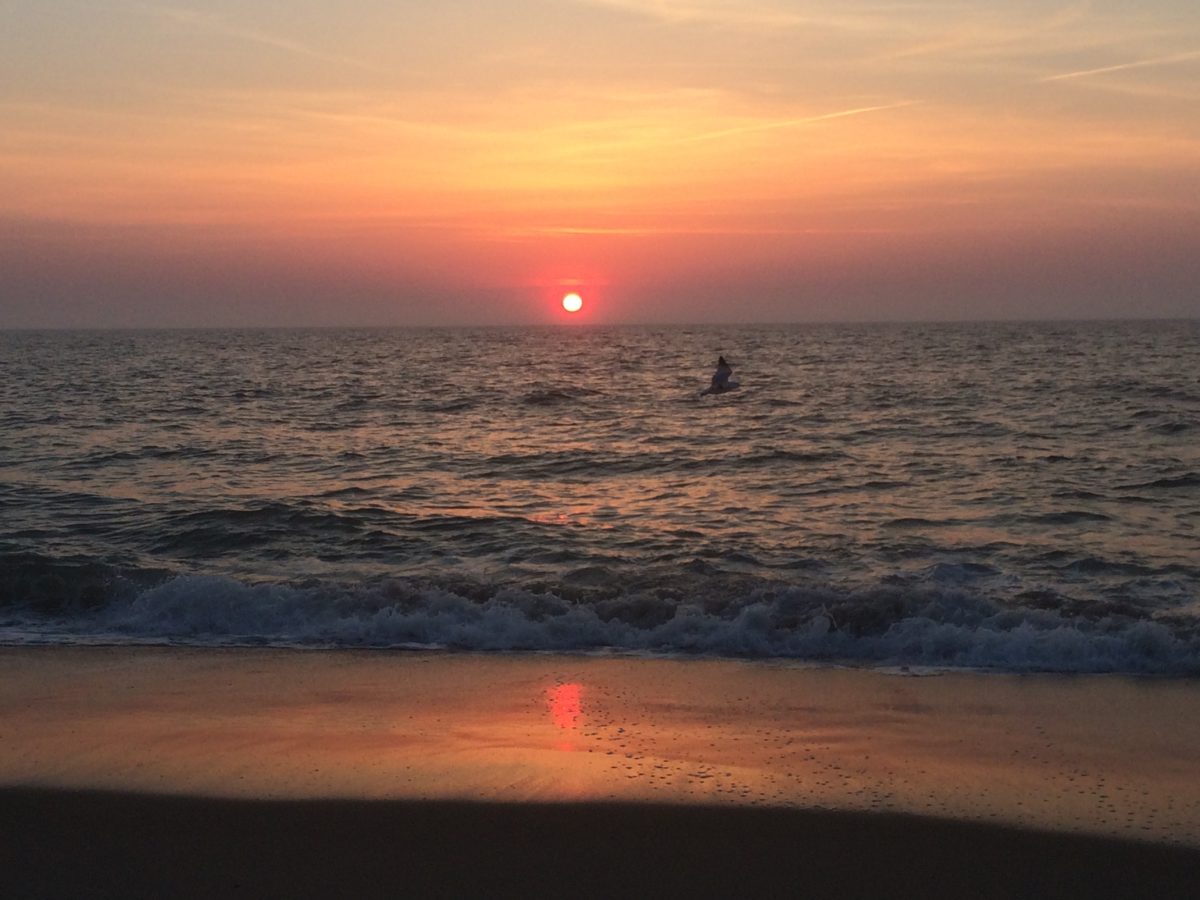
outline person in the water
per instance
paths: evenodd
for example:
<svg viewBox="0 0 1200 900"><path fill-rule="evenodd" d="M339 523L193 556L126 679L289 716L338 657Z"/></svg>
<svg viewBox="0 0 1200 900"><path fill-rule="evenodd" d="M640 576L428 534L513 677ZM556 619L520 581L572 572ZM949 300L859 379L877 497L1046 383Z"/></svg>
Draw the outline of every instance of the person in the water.
<svg viewBox="0 0 1200 900"><path fill-rule="evenodd" d="M713 375L710 390L715 393L724 391L728 389L728 383L733 371L731 367L721 354L718 360L716 371Z"/></svg>

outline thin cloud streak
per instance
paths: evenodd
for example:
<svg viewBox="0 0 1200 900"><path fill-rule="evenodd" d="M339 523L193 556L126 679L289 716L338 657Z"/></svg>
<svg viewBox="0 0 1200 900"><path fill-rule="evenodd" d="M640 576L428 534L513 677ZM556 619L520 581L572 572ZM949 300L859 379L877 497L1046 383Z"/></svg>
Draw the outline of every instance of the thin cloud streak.
<svg viewBox="0 0 1200 900"><path fill-rule="evenodd" d="M900 233L897 229L885 227L784 227L729 225L681 225L661 224L656 225L621 227L606 226L538 225L489 230L489 234L503 240L526 240L559 237L689 237L721 236L732 237L783 237L816 236L887 235Z"/></svg>
<svg viewBox="0 0 1200 900"><path fill-rule="evenodd" d="M1037 79L1036 83L1045 83L1082 78L1090 76L1132 69L1162 66L1193 60L1200 59L1200 51L1189 51L1183 53L1090 69L1071 72Z"/></svg>
<svg viewBox="0 0 1200 900"><path fill-rule="evenodd" d="M131 8L145 15L170 21L178 25L244 42L272 48L319 61L348 66L376 74L387 74L384 70L357 59L329 53L314 49L298 41L236 26L230 23L226 17L188 9L141 4L132 4Z"/></svg>
<svg viewBox="0 0 1200 900"><path fill-rule="evenodd" d="M827 14L816 15L793 12L771 4L703 2L696 0L574 0L583 5L618 10L652 20L672 24L697 24L736 28L772 29L806 27L819 27L850 30L874 29L878 27L876 18L866 15Z"/></svg>
<svg viewBox="0 0 1200 900"><path fill-rule="evenodd" d="M680 138L674 142L680 144L693 143L719 139L742 134L800 127L825 121L902 108L920 104L920 100L910 100L889 104L854 108L813 116L754 124L719 130Z"/></svg>
<svg viewBox="0 0 1200 900"><path fill-rule="evenodd" d="M1090 0L1085 0L1050 12L1042 19L1012 21L1000 15L987 22L980 22L976 16L958 20L953 18L953 13L941 9L941 15L951 20L951 24L944 26L932 37L915 44L880 55L877 60L883 62L930 56L945 56L986 59L1010 52L1015 47L1028 47L1032 41L1045 41L1053 35L1061 35L1066 47L1071 40L1071 28L1086 20L1091 8Z"/></svg>

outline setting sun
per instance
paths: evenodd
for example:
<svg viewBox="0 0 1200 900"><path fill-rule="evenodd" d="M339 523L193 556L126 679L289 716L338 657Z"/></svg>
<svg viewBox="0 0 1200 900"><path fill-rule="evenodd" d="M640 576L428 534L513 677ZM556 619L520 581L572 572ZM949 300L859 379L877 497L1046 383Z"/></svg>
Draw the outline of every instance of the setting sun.
<svg viewBox="0 0 1200 900"><path fill-rule="evenodd" d="M580 295L576 293L569 293L562 298L562 306L567 312L574 313L580 311L583 305L583 301Z"/></svg>

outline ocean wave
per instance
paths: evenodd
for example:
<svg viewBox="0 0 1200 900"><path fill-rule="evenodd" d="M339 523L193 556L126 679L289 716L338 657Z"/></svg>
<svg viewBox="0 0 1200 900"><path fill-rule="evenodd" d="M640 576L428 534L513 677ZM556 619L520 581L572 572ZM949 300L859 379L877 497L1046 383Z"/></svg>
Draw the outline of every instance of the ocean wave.
<svg viewBox="0 0 1200 900"><path fill-rule="evenodd" d="M538 388L520 395L520 403L529 406L554 406L574 404L592 398L600 396L600 392L596 390L573 385L568 387Z"/></svg>
<svg viewBox="0 0 1200 900"><path fill-rule="evenodd" d="M1040 514L1024 515L1019 518L1031 524L1044 525L1067 525L1092 522L1103 522L1110 521L1111 517L1107 515L1083 510L1067 510L1065 511Z"/></svg>
<svg viewBox="0 0 1200 900"><path fill-rule="evenodd" d="M703 472L708 473L765 469L775 472L781 464L796 463L808 465L837 462L851 458L841 451L791 451L775 449L748 452L743 455L721 453L707 456L675 451L620 453L609 449L566 449L527 454L523 453L507 453L486 457L478 468L472 462L462 466L463 474L475 478L559 478L584 476L593 477ZM862 487L878 487L877 483Z"/></svg>
<svg viewBox="0 0 1200 900"><path fill-rule="evenodd" d="M938 520L915 516L906 516L883 522L881 528L902 530L909 529L923 529L961 526L964 520L958 519L950 519Z"/></svg>
<svg viewBox="0 0 1200 900"><path fill-rule="evenodd" d="M1122 486L1120 490L1161 489L1169 489L1200 486L1200 473L1188 472L1181 475L1172 477L1164 477L1145 482Z"/></svg>
<svg viewBox="0 0 1200 900"><path fill-rule="evenodd" d="M737 464L742 466L772 464L782 462L821 463L845 460L852 458L847 454L841 451L793 451L777 448L773 448L747 454L736 459Z"/></svg>
<svg viewBox="0 0 1200 900"><path fill-rule="evenodd" d="M217 646L244 645L307 648L436 648L471 651L604 651L797 660L856 665L961 667L1020 671L1200 674L1200 619L1176 615L1159 619L1130 610L1128 616L1103 607L1070 615L1057 603L998 602L970 590L970 574L939 566L924 585L886 584L852 590L817 584L762 586L694 599L653 590L571 597L562 592L510 586L389 579L357 583L251 583L224 576L139 573L133 578L95 564L61 562L48 569L43 560L41 576L1 583L0 643L125 642Z"/></svg>

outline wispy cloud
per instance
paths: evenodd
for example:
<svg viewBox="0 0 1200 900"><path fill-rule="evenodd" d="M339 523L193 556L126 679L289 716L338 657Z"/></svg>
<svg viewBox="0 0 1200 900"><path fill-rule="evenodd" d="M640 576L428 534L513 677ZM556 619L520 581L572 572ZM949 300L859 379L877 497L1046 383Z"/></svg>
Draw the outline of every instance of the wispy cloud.
<svg viewBox="0 0 1200 900"><path fill-rule="evenodd" d="M1057 9L1049 10L1044 16L1016 17L1002 8L997 8L984 15L968 6L924 7L920 9L929 25L929 29L918 29L926 36L916 43L899 47L882 55L880 59L893 60L926 56L941 56L986 58L1009 53L1013 47L1028 48L1035 40L1041 47L1056 36L1069 43L1075 28L1087 19L1091 8L1091 0L1082 0Z"/></svg>
<svg viewBox="0 0 1200 900"><path fill-rule="evenodd" d="M787 4L767 2L761 0L574 0L585 5L613 8L658 21L675 24L702 24L736 28L745 27L773 29L804 26L816 26L845 28L870 26L875 27L876 19L871 16L840 13L826 13L816 14L800 12Z"/></svg>
<svg viewBox="0 0 1200 900"><path fill-rule="evenodd" d="M1186 52L1107 66L1088 69L1059 74L1038 79L1036 83L1045 83L1075 79L1114 72L1133 69L1163 66L1200 59L1200 50Z"/></svg>
<svg viewBox="0 0 1200 900"><path fill-rule="evenodd" d="M357 59L338 54L321 51L296 40L244 27L232 21L228 16L183 8L136 3L130 7L143 14L168 21L180 27L200 31L282 51L299 56L328 63L347 66L383 75L383 70Z"/></svg>
<svg viewBox="0 0 1200 900"><path fill-rule="evenodd" d="M568 236L634 237L672 235L683 236L764 236L892 234L896 229L883 227L826 227L816 228L799 225L787 226L756 225L741 223L716 222L712 224L695 223L685 224L667 221L657 221L650 224L626 227L595 225L547 224L505 227L495 232L511 239L521 239Z"/></svg>
<svg viewBox="0 0 1200 900"><path fill-rule="evenodd" d="M713 140L750 133L795 128L825 121L903 108L919 104L923 101L910 100L888 104L847 109L812 116L751 123L744 125L679 138L676 143L690 143Z"/></svg>

